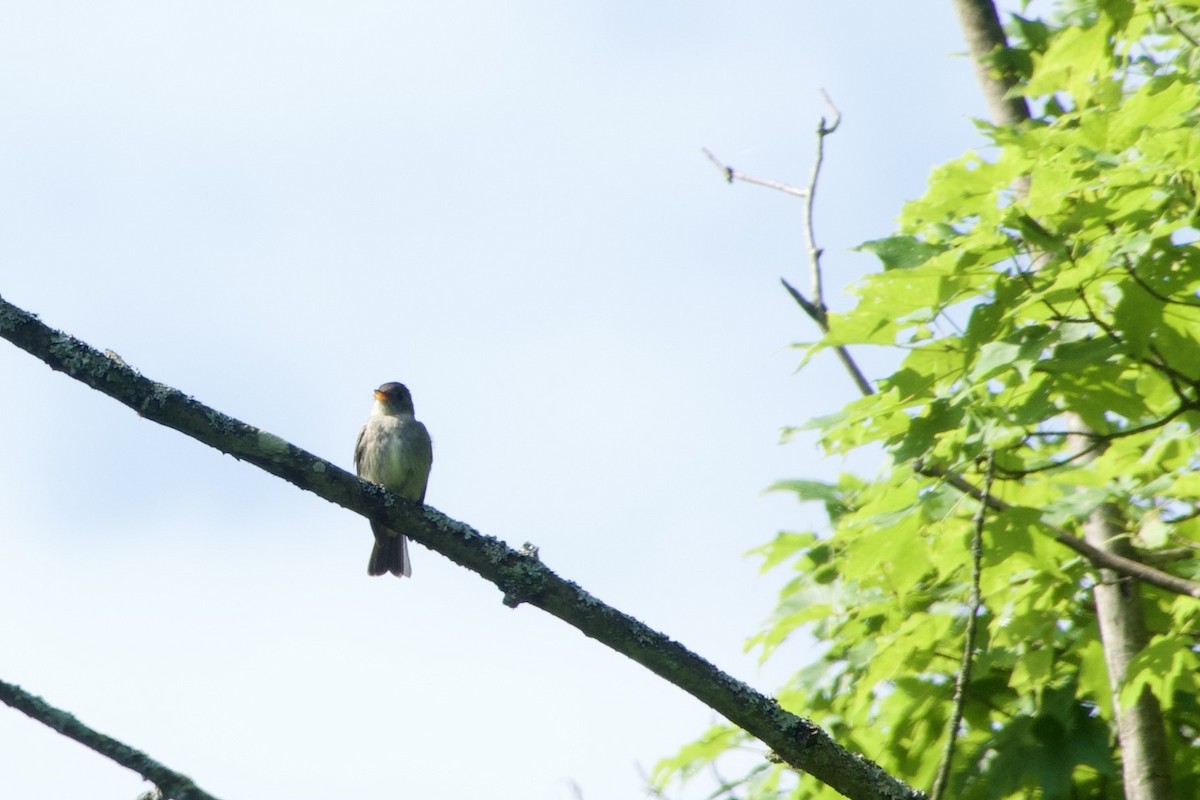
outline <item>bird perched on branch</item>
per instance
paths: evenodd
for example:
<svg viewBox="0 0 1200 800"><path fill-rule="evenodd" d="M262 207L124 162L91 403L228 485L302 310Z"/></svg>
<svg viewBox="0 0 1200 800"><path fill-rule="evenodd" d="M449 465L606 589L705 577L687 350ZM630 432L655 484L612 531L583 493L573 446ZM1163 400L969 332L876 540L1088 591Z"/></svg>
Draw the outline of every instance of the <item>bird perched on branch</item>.
<svg viewBox="0 0 1200 800"><path fill-rule="evenodd" d="M427 428L414 418L414 407L410 391L402 383L391 382L381 385L374 393L375 401L370 418L358 436L354 458L357 474L362 478L377 484L407 499L423 503L432 462L432 444ZM369 576L382 575L389 572L397 576L411 576L411 569L406 536L372 520L371 525L375 540L368 568Z"/></svg>

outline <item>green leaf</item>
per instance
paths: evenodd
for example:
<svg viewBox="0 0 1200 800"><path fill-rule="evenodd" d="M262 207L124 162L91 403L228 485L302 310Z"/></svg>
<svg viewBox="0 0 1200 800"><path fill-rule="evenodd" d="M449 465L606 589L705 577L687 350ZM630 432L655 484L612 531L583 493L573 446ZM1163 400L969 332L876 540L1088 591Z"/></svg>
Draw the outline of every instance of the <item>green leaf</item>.
<svg viewBox="0 0 1200 800"><path fill-rule="evenodd" d="M836 486L820 481L795 479L779 481L768 487L767 492L789 492L795 494L800 502L811 501L831 502L839 499L839 492Z"/></svg>
<svg viewBox="0 0 1200 800"><path fill-rule="evenodd" d="M1021 345L1016 343L999 341L986 343L980 348L978 356L970 374L971 379L976 381L989 379L1000 372L1014 367L1019 359L1021 351Z"/></svg>
<svg viewBox="0 0 1200 800"><path fill-rule="evenodd" d="M1051 27L1041 20L1023 18L1020 14L1012 13L1009 18L1019 38L1031 50L1040 52L1046 49L1051 39Z"/></svg>
<svg viewBox="0 0 1200 800"><path fill-rule="evenodd" d="M1153 638L1150 644L1135 656L1128 666L1125 682L1120 691L1120 702L1123 707L1129 707L1135 703L1143 691L1151 691L1164 709L1171 709L1177 693L1195 695L1197 688L1196 674L1200 666L1200 660L1188 645L1175 637L1159 635Z"/></svg>
<svg viewBox="0 0 1200 800"><path fill-rule="evenodd" d="M1162 326L1165 306L1161 301L1153 297L1131 280L1123 285L1120 299L1114 309L1114 318L1115 328L1136 355L1143 356L1148 354L1152 337L1155 331Z"/></svg>
<svg viewBox="0 0 1200 800"><path fill-rule="evenodd" d="M913 236L900 235L866 242L853 249L862 252L869 252L875 254L887 270L912 268L925 263L930 258L946 249L922 241Z"/></svg>
<svg viewBox="0 0 1200 800"><path fill-rule="evenodd" d="M1162 521L1160 514L1150 513L1143 519L1138 527L1138 540L1142 546L1153 549L1161 548L1167 544L1171 533L1171 527Z"/></svg>
<svg viewBox="0 0 1200 800"><path fill-rule="evenodd" d="M746 555L758 555L764 558L760 571L765 572L808 551L817 540L815 534L809 533L802 533L780 532L773 541L765 545L749 550Z"/></svg>
<svg viewBox="0 0 1200 800"><path fill-rule="evenodd" d="M709 764L721 755L747 738L746 734L736 727L725 725L717 725L711 727L696 740L682 747L674 756L660 760L656 765L650 777L651 784L661 788L674 777L688 777Z"/></svg>

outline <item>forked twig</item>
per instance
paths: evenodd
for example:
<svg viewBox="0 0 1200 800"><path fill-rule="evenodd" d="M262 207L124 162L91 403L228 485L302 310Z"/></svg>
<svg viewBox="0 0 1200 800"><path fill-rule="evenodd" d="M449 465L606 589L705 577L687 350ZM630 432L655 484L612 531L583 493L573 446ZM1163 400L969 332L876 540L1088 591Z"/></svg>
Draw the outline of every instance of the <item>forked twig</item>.
<svg viewBox="0 0 1200 800"><path fill-rule="evenodd" d="M807 186L802 187L746 174L721 161L708 148L701 148L705 155L725 176L728 182L740 181L770 188L801 198L804 203L803 224L808 259L812 299L810 300L784 278L779 279L788 293L824 334L829 332L828 311L824 299L821 259L823 251L816 243L814 214L814 202L824 158L824 138L838 130L842 115L823 88L820 95L831 114L830 118L820 117L816 133L816 150ZM836 344L833 349L860 391L865 395L874 394L874 389L854 360L845 346Z"/></svg>
<svg viewBox="0 0 1200 800"><path fill-rule="evenodd" d="M820 261L823 250L817 246L815 239L814 207L820 172L824 158L824 139L836 131L841 121L841 114L823 88L820 95L833 116L829 123L824 116L820 117L816 133L816 147L808 185L804 195L805 209L805 235L808 252L814 305L821 309L823 316L826 308L824 300L822 273Z"/></svg>

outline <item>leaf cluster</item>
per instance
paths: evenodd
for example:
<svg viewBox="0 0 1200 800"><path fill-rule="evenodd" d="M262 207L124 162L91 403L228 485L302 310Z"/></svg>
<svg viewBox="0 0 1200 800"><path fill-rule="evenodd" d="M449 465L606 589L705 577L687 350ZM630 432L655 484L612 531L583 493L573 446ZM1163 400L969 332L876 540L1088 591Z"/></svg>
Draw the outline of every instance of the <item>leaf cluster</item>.
<svg viewBox="0 0 1200 800"><path fill-rule="evenodd" d="M980 486L984 460L994 456L993 496L1004 502L985 515L979 628L950 793L960 799L1121 797L1111 687L1089 590L1098 579L1094 567L1054 540L1100 508L1113 517L1142 558L1166 561L1178 576L1200 577L1200 196L1200 50L1191 32L1200 28L1200 4L1097 0L1066 5L1057 19L1013 18L1011 50L997 55L1023 74L1020 90L1038 113L1014 129L979 125L987 146L934 170L925 196L905 206L896 235L861 246L879 257L882 268L853 287L853 308L829 317L829 332L805 357L834 346L888 348L897 354L895 371L875 382L878 390L811 424L831 455L865 447L885 453L885 465L873 479L843 475L833 482L787 481L775 488L826 507L829 531L781 534L755 551L766 570L787 570L776 613L749 643L765 659L790 651L780 647L799 634L819 642L823 656L795 674L777 696L787 709L811 717L842 743L916 786L930 786L942 753L967 616L975 500L939 476L954 475ZM1200 796L1200 779L1193 767L1199 745L1197 600L1142 587L1152 645L1138 656L1117 695L1129 703L1147 686L1165 708L1178 796ZM654 778L661 787L749 744L736 729L721 726L659 765ZM831 790L773 767L723 788L728 796L826 798Z"/></svg>

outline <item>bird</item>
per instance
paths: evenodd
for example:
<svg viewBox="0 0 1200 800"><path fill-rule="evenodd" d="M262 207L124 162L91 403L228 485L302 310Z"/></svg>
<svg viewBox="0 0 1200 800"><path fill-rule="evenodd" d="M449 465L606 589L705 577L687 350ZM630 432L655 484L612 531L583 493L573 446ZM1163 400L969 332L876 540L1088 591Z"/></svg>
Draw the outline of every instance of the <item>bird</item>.
<svg viewBox="0 0 1200 800"><path fill-rule="evenodd" d="M363 479L377 484L409 500L423 504L432 462L432 442L426 427L414 417L414 408L410 390L403 383L387 382L374 391L374 403L370 417L357 438L354 459L357 474ZM375 576L390 573L397 576L412 576L406 536L372 520L371 525L375 540L368 567L368 575Z"/></svg>

